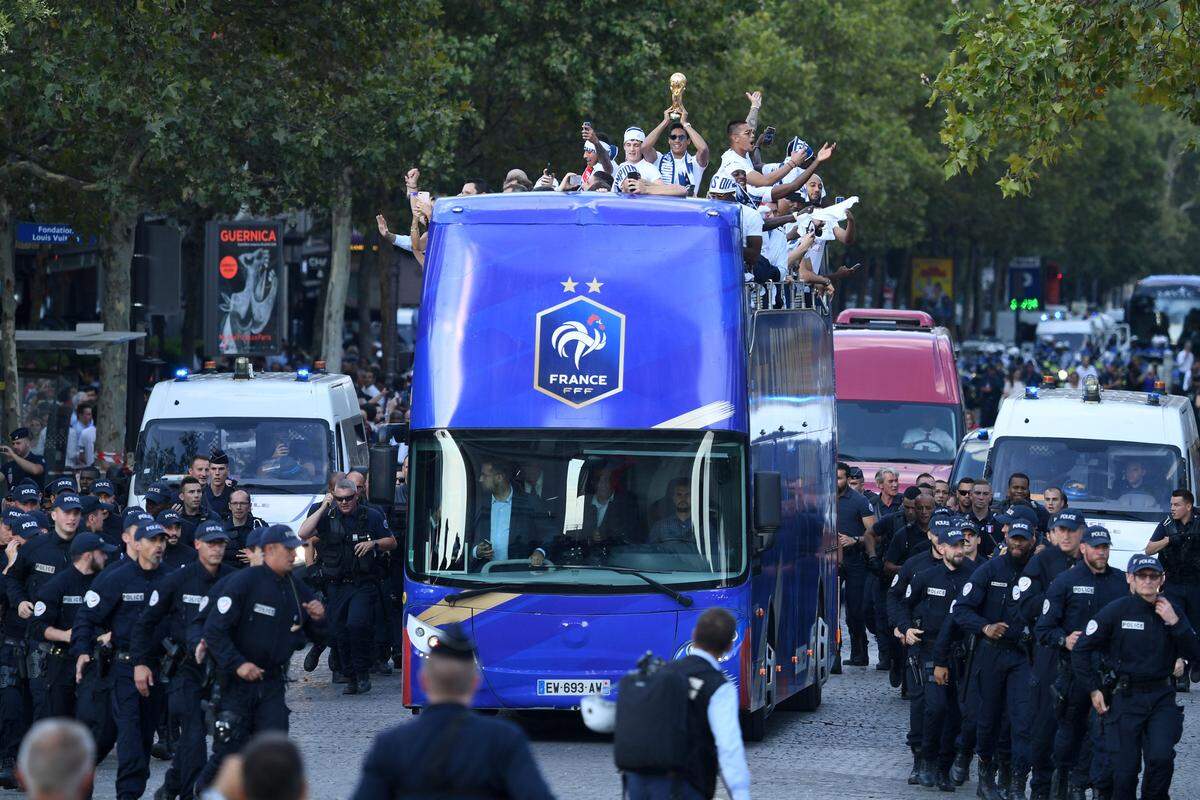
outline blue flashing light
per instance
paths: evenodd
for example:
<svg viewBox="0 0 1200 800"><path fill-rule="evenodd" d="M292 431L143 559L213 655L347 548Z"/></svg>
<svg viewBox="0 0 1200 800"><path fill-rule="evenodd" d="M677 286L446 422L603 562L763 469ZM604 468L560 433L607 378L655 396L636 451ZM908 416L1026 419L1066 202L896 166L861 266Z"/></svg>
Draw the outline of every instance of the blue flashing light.
<svg viewBox="0 0 1200 800"><path fill-rule="evenodd" d="M182 382L187 381L189 375L189 371L186 367L180 367L174 371L175 380Z"/></svg>
<svg viewBox="0 0 1200 800"><path fill-rule="evenodd" d="M310 370L307 368L299 368L296 372L296 380L300 382L308 382L310 375Z"/></svg>
<svg viewBox="0 0 1200 800"><path fill-rule="evenodd" d="M977 435L977 439L981 441L986 441L990 438L988 429L980 429Z"/></svg>
<svg viewBox="0 0 1200 800"><path fill-rule="evenodd" d="M1038 387L1034 386L1026 386L1025 389L1025 399L1039 399L1039 392Z"/></svg>
<svg viewBox="0 0 1200 800"><path fill-rule="evenodd" d="M1157 406L1161 404L1161 395L1157 392L1150 392L1147 397L1147 405Z"/></svg>

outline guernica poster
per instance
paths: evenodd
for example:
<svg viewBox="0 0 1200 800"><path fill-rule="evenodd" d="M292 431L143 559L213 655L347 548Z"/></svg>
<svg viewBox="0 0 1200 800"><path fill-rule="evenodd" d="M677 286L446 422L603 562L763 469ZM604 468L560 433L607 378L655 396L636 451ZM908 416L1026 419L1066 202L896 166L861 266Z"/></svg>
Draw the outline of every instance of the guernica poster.
<svg viewBox="0 0 1200 800"><path fill-rule="evenodd" d="M283 255L283 225L278 220L209 221L206 230L205 267L205 352L209 355L272 355L282 351L287 328L286 287L287 270Z"/></svg>

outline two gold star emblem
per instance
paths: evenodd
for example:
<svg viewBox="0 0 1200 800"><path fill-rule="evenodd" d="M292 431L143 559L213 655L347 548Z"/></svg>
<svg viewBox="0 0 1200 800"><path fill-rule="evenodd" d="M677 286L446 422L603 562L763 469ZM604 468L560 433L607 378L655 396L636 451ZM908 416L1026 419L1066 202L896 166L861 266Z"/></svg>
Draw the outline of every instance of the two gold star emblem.
<svg viewBox="0 0 1200 800"><path fill-rule="evenodd" d="M563 286L564 293L572 293L576 292L576 288L580 283L573 280L571 276L568 276L567 280L559 283ZM605 284L594 277L591 281L582 284L588 286L588 293L600 293L601 287Z"/></svg>

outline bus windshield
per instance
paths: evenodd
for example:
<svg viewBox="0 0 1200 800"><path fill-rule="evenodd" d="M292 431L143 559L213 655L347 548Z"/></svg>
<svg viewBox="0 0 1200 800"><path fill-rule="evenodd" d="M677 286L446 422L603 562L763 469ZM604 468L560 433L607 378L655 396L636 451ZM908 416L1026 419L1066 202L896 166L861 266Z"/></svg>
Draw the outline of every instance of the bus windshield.
<svg viewBox="0 0 1200 800"><path fill-rule="evenodd" d="M311 493L324 492L334 455L332 434L327 424L319 419L259 419L218 417L202 419L162 419L150 421L140 435L136 455L135 493L143 494L151 483L165 476L186 475L192 458L197 454L206 456L216 449L222 450L228 455L230 477L263 493Z"/></svg>
<svg viewBox="0 0 1200 800"><path fill-rule="evenodd" d="M1084 511L1108 511L1134 515L1143 521L1158 521L1169 513L1171 491L1180 487L1182 462L1179 450L1167 445L1098 440L1004 437L994 441L990 458L993 484L998 487L1006 486L1010 475L1016 471L1029 475L1031 493L1039 497L1047 487L1056 486L1062 489L1071 507Z"/></svg>
<svg viewBox="0 0 1200 800"><path fill-rule="evenodd" d="M955 406L884 401L839 400L837 406L838 448L842 461L876 461L930 464L949 464L953 462L961 435L959 415Z"/></svg>
<svg viewBox="0 0 1200 800"><path fill-rule="evenodd" d="M635 571L663 584L725 586L744 573L747 561L743 498L746 484L742 464L742 445L733 436L705 431L688 432L584 433L535 431L523 433L463 433L443 430L414 437L410 466L411 498L407 560L412 573L437 582L493 583L554 586L618 586L645 591L647 583Z"/></svg>
<svg viewBox="0 0 1200 800"><path fill-rule="evenodd" d="M1173 284L1138 285L1130 301L1127 321L1134 336L1147 340L1156 335L1167 335L1172 344L1181 344L1185 337L1200 334L1200 285L1179 283Z"/></svg>

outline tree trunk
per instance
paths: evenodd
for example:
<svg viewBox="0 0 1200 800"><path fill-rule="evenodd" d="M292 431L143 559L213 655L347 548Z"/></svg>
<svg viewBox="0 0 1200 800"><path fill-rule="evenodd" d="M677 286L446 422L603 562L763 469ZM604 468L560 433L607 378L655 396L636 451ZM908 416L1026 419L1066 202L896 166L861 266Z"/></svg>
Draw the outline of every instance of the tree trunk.
<svg viewBox="0 0 1200 800"><path fill-rule="evenodd" d="M327 282L323 318L322 350L328 371L340 372L343 358L343 337L345 304L348 291L352 204L351 169L346 166L338 177L331 209L331 242L330 271Z"/></svg>
<svg viewBox="0 0 1200 800"><path fill-rule="evenodd" d="M4 379L3 404L3 433L20 426L20 399L17 351L15 337L16 320L15 281L15 271L10 210L7 198L0 196L0 293L0 366Z"/></svg>
<svg viewBox="0 0 1200 800"><path fill-rule="evenodd" d="M130 326L131 280L131 265L138 212L125 208L112 208L110 223L104 243L104 295L102 309L102 319L106 331L128 331ZM130 344L106 347L101 360L100 376L101 388L98 399L96 451L125 452L129 348L136 345Z"/></svg>
<svg viewBox="0 0 1200 800"><path fill-rule="evenodd" d="M378 252L372 250L373 244L378 244L377 230L364 236L364 247L359 261L358 278L356 286L356 314L358 326L357 341L361 364L374 363L374 337L371 330L371 301L372 287L379 265Z"/></svg>
<svg viewBox="0 0 1200 800"><path fill-rule="evenodd" d="M181 249L182 269L182 290L184 311L181 329L181 353L183 364L192 368L198 339L203 343L201 333L203 305L203 256L205 243L204 238L205 230L202 220L192 220L185 231Z"/></svg>

